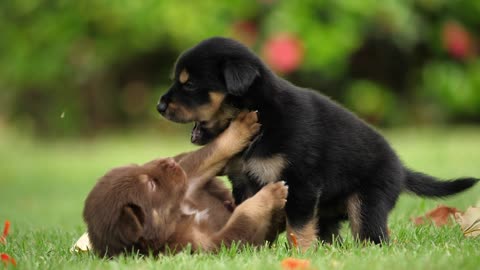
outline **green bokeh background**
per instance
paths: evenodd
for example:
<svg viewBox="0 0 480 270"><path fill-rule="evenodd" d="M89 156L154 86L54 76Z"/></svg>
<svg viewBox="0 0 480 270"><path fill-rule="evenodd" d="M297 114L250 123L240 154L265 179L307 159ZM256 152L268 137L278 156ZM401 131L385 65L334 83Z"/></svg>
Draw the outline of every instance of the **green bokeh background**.
<svg viewBox="0 0 480 270"><path fill-rule="evenodd" d="M0 5L0 231L6 218L13 223L5 246L0 243L0 253L8 253L17 260L20 269L280 269L280 261L288 256L310 259L314 269L478 269L479 239L465 239L459 227L455 225L439 228L429 225L415 228L409 217L421 215L441 203L463 210L480 202L480 185L443 201L402 195L389 220L392 237L392 245L365 247L354 242L344 226L345 245L324 246L307 254L300 254L285 247L285 236L281 237L277 247L253 251L222 250L219 254L183 254L173 257L140 259L134 256L117 260L101 260L92 255L69 253L70 247L85 230L82 213L84 199L99 177L112 167L132 163L142 163L154 158L170 156L195 148L189 143L191 126L169 122L157 113L155 107L159 97L168 87L173 63L182 51L211 36L224 36L240 39L266 61L270 43L285 35L302 48L303 56L297 67L279 74L297 85L320 91L352 110L381 131L407 166L445 179L466 176L480 177L480 0L247 0L215 1L118 0L1 0Z"/></svg>
<svg viewBox="0 0 480 270"><path fill-rule="evenodd" d="M253 1L241 0L226 1L98 0L69 1L61 0L0 1L0 125L17 128L25 133L46 137L94 135L104 131L151 127L170 129L172 125L160 120L154 108L158 98L168 87L171 69L176 58L182 51L211 36L224 36L236 38L248 45L262 57L266 44L277 36L288 34L301 44L305 55L294 71L280 74L298 85L318 90L332 97L377 126L390 126L464 122L477 124L480 120L480 65L478 58L480 2L467 0L388 0L384 1L364 0L302 0L296 1L262 0Z"/></svg>

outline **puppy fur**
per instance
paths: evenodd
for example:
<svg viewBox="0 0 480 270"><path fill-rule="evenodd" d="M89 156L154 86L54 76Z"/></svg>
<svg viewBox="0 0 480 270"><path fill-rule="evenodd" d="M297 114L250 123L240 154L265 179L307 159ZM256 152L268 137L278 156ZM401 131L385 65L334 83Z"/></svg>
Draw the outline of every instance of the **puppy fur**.
<svg viewBox="0 0 480 270"><path fill-rule="evenodd" d="M98 255L111 257L126 251L140 252L142 254L171 252L176 253L191 244L192 250L215 251L223 244L228 246L234 241L244 244L260 245L265 242L273 215L285 206L287 194L287 188L283 182L267 185L254 196L235 209L231 193L220 180L214 177L230 158L247 146L251 138L259 129L256 113L241 113L221 135L208 145L194 152L179 155L174 158L153 160L143 165L131 165L113 169L100 179L86 199L84 211L84 219L87 224L89 236L94 250Z"/></svg>
<svg viewBox="0 0 480 270"><path fill-rule="evenodd" d="M240 109L258 110L261 130L250 147L227 163L225 171L232 182L235 201L238 205L252 195L264 185L281 179L286 181L290 187L286 209L288 231L296 234L299 245L304 248L311 246L316 238L329 242L338 234L340 222L349 218L353 235L361 240L368 240L378 243L387 240L387 217L397 200L400 193L405 190L420 196L441 197L458 193L474 185L479 180L472 178L466 178L448 181L439 181L434 177L407 169L402 163L384 138L370 126L349 111L318 92L298 87L277 76L250 50L234 40L223 38L210 38L184 52L178 59L174 67L175 79L169 90L161 97L157 109L165 117L176 122L196 122L192 135L192 142L199 144L207 143L228 126L229 120Z"/></svg>

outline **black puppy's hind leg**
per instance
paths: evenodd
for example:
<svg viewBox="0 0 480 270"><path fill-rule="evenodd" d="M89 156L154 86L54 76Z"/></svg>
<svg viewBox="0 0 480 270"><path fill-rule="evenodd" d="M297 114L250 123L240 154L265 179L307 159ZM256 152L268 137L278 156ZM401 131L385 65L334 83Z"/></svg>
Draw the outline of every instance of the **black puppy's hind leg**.
<svg viewBox="0 0 480 270"><path fill-rule="evenodd" d="M318 202L318 194L310 189L306 189L294 186L290 186L289 194L286 207L287 223L287 237L291 246L296 246L303 251L315 246L317 238L318 228L318 220L316 210Z"/></svg>
<svg viewBox="0 0 480 270"><path fill-rule="evenodd" d="M371 188L366 191L361 191L350 196L347 201L347 210L352 231L353 237L362 241L370 241L376 244L380 244L383 242L387 242L389 238L387 223L388 215L394 204L399 194L390 194L384 190L376 188Z"/></svg>
<svg viewBox="0 0 480 270"><path fill-rule="evenodd" d="M341 220L340 219L332 218L325 219L319 218L318 223L317 230L318 238L324 243L328 244L332 244L336 241L342 241L341 236L340 238L339 232L341 225Z"/></svg>

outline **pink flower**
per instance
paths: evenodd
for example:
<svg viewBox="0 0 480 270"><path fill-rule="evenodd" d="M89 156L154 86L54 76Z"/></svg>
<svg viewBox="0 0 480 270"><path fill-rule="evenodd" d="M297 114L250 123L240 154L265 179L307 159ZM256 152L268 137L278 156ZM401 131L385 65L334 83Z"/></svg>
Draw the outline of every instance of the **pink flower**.
<svg viewBox="0 0 480 270"><path fill-rule="evenodd" d="M473 54L473 45L472 38L470 34L462 25L454 21L450 21L444 24L442 36L444 46L451 56L458 59L465 59L471 57Z"/></svg>
<svg viewBox="0 0 480 270"><path fill-rule="evenodd" d="M289 73L296 70L301 64L303 60L304 56L304 48L301 40L294 36L290 34L286 33L277 34L269 38L266 42L263 47L263 54L267 63L271 66L272 69L281 73Z"/></svg>

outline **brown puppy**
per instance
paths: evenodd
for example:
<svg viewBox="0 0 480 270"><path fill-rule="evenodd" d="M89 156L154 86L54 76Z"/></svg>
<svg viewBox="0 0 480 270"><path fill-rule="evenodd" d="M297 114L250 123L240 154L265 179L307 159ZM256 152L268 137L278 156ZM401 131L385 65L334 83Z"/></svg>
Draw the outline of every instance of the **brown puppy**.
<svg viewBox="0 0 480 270"><path fill-rule="evenodd" d="M124 251L137 251L143 254L156 254L168 251L177 252L189 245L195 250L215 251L223 244L229 246L233 241L258 245L264 242L268 232L273 213L284 207L286 201L287 189L283 182L268 185L233 211L224 205L232 200L231 194L219 180L214 177L225 165L229 158L240 152L248 145L251 138L259 129L256 112L240 114L221 135L211 143L196 151L170 158L151 161L141 166L135 165L120 167L112 170L102 177L88 196L85 203L84 219L87 224L89 236L94 250L99 255L115 256Z"/></svg>

